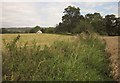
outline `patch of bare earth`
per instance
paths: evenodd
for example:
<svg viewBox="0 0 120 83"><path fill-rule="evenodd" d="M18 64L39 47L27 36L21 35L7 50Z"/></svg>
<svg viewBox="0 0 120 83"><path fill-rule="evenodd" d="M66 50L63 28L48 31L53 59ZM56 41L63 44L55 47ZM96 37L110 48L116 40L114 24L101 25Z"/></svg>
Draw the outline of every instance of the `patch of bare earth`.
<svg viewBox="0 0 120 83"><path fill-rule="evenodd" d="M112 69L111 74L116 81L120 81L120 53L119 55L120 51L120 48L118 43L119 43L120 36L106 36L102 37L103 39L106 43L106 50L108 54L110 62L111 62L110 65Z"/></svg>

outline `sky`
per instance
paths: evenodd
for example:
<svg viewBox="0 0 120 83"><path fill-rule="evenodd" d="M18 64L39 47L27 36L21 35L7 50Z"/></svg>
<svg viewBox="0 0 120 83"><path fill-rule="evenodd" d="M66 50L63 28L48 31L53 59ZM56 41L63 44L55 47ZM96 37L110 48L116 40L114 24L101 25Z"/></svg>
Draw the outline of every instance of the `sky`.
<svg viewBox="0 0 120 83"><path fill-rule="evenodd" d="M0 4L0 8L2 9L2 15L0 15L0 24L2 24L2 26L0 26L1 27L7 28L12 27L33 27L37 25L43 27L49 27L56 26L60 21L61 23L61 19L64 14L63 13L64 9L70 5L72 6L79 7L81 15L86 15L84 14L90 13L99 12L103 17L108 14L116 14L114 15L118 16L118 3L116 2L3 2L1 6Z"/></svg>

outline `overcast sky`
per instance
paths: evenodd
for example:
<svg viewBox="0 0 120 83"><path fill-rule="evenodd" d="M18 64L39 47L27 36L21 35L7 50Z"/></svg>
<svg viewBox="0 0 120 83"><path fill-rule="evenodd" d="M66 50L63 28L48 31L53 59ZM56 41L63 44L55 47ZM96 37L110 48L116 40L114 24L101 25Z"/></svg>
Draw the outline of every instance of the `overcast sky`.
<svg viewBox="0 0 120 83"><path fill-rule="evenodd" d="M84 15L88 13L92 13L97 12L101 13L102 16L104 16L108 14L116 14L114 15L118 16L118 3L116 2L85 2L4 2L0 8L2 8L2 16L0 16L0 23L1 24L2 22L2 27L17 27L34 26L38 25L42 27L54 26L60 22L63 15L64 8L65 8L70 5L75 6L80 8L80 11L82 15Z"/></svg>

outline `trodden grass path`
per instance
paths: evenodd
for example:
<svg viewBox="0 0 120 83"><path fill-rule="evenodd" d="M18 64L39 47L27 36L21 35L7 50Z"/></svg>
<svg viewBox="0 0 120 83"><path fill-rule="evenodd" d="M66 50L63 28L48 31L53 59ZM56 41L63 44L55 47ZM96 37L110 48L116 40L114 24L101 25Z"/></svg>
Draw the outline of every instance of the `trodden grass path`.
<svg viewBox="0 0 120 83"><path fill-rule="evenodd" d="M105 41L107 46L106 45L106 50L108 54L111 64L110 65L112 68L112 72L111 72L114 78L114 79L118 81L119 80L120 82L120 69L119 71L120 67L120 56L119 51L120 53L120 48L118 43L119 43L120 36L111 36L107 37L109 36L105 36L103 37L102 37L104 41Z"/></svg>

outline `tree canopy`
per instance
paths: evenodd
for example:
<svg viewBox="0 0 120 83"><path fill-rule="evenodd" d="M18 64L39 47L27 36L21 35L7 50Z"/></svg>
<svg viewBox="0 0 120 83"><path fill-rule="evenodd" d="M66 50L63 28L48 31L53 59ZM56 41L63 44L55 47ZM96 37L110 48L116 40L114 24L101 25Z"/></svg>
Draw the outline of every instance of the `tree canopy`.
<svg viewBox="0 0 120 83"><path fill-rule="evenodd" d="M89 13L84 16L80 14L80 9L79 7L71 6L67 6L69 7L65 8L63 13L65 14L62 17L62 22L59 23L56 27L56 32L59 33L80 33L87 30L92 31L93 31L100 34L101 35L120 35L120 17L117 18L115 15L111 14L112 15L107 15L103 18L100 13L96 12L93 14Z"/></svg>
<svg viewBox="0 0 120 83"><path fill-rule="evenodd" d="M79 22L80 16L80 10L77 6L77 8L73 6L74 7L71 6L67 6L69 7L65 8L63 14L64 12L64 16L62 16L62 23L59 23L58 27L59 25L58 29L59 31L64 32L72 33L74 28L75 28L78 22Z"/></svg>
<svg viewBox="0 0 120 83"><path fill-rule="evenodd" d="M30 30L30 33L35 33L39 30L41 30L40 26L36 26Z"/></svg>

